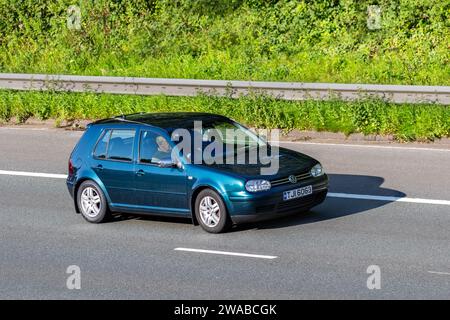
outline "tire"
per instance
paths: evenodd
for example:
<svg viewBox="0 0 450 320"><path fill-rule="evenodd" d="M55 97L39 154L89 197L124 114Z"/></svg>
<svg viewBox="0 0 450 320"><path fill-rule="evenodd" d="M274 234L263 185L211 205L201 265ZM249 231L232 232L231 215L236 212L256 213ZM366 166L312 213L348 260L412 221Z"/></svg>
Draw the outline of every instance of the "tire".
<svg viewBox="0 0 450 320"><path fill-rule="evenodd" d="M99 186L93 181L87 180L82 183L78 189L77 194L77 202L80 212L84 219L91 223L100 223L105 222L109 220L111 216L105 196L103 192Z"/></svg>
<svg viewBox="0 0 450 320"><path fill-rule="evenodd" d="M227 212L226 207L221 197L214 191L210 189L205 189L200 192L197 196L195 202L195 214L198 222L202 228L206 231L210 233L219 233L227 231L231 225L231 221L229 217Z"/></svg>

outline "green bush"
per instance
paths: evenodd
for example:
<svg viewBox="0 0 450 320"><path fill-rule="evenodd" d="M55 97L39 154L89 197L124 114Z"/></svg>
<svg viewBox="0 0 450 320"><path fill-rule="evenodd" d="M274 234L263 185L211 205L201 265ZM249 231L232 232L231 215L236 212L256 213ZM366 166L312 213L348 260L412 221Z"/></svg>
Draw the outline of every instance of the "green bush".
<svg viewBox="0 0 450 320"><path fill-rule="evenodd" d="M136 76L182 78L228 79L283 81L381 83L450 85L449 50L450 2L437 0L247 0L161 0L114 1L24 0L0 0L0 72L59 73L74 74ZM370 31L366 25L368 4L378 4L382 10L382 30ZM76 4L81 8L81 30L69 30L66 23L68 6Z"/></svg>
<svg viewBox="0 0 450 320"><path fill-rule="evenodd" d="M450 85L450 66L448 45L450 41L450 5L449 1L429 0L173 0L99 1L79 0L75 2L67 0L0 0L0 72L50 73L155 77L286 81ZM0 91L0 120L23 122L29 118L67 120L100 118L139 111L203 111L221 113L253 126L275 128L339 131L348 134L355 132L367 134L394 134L399 140L432 139L450 135L450 108L436 105L397 105L369 99L355 102L327 101L286 102L255 93L236 100L211 96L185 97L105 95L46 92L22 92ZM366 25L368 4L378 4L382 10L382 30L370 31ZM81 30L72 30L67 27L67 8L75 3L81 9Z"/></svg>
<svg viewBox="0 0 450 320"><path fill-rule="evenodd" d="M59 123L64 120L89 119L96 119L137 112L164 112L187 111L216 113L225 115L250 126L265 128L278 128L287 131L294 129L326 131L350 133L359 132L366 134L386 134L393 135L399 140L431 140L450 136L450 106L430 105L393 104L377 100L365 100L349 102L337 101L289 101L279 100L263 95L252 95L235 99L204 95L193 97L143 96L83 93L43 92L28 92L0 90L0 120L7 121L13 118L20 123L31 117L43 119L54 118Z"/></svg>

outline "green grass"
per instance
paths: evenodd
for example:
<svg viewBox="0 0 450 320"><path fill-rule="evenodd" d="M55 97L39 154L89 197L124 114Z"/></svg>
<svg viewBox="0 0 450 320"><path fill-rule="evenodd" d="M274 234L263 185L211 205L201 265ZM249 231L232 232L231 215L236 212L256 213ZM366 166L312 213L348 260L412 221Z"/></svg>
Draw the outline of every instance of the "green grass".
<svg viewBox="0 0 450 320"><path fill-rule="evenodd" d="M96 119L136 112L161 112L190 111L220 113L251 126L262 128L278 128L287 131L294 129L340 132L347 134L354 133L394 135L397 140L405 141L420 140L431 140L450 136L450 107L431 105L392 104L377 100L364 100L352 102L332 101L288 101L278 100L265 96L249 96L236 99L208 96L184 97L117 95L109 94L45 92L22 92L1 90L0 95L0 122L14 121L20 123L31 117L44 120L55 119L59 122L66 120Z"/></svg>
<svg viewBox="0 0 450 320"><path fill-rule="evenodd" d="M450 41L450 2L437 0L348 0L344 1L330 0L195 0L109 1L67 0L39 1L25 0L0 0L0 72L50 73L154 77L286 81L360 83L450 85L449 45ZM368 4L378 4L382 10L382 29L373 31L366 26ZM81 8L81 30L69 30L66 23L68 6L76 4Z"/></svg>
<svg viewBox="0 0 450 320"><path fill-rule="evenodd" d="M63 0L0 0L0 72L9 72L185 78L356 83L450 85L449 45L450 41L450 2L436 0L155 0L117 1ZM224 114L252 126L291 129L325 130L334 132L394 135L398 140L431 140L450 135L450 108L436 105L397 105L375 100L364 100L355 102L323 101L289 102L262 96L243 97L236 100L203 96L188 98L157 96L151 97L84 93L26 92L0 91L0 120L22 122L29 118L66 120L102 118L123 113L174 111L204 111ZM383 12L381 30L369 30L366 24L367 5L378 4ZM81 9L81 30L72 30L67 27L67 8L74 3Z"/></svg>

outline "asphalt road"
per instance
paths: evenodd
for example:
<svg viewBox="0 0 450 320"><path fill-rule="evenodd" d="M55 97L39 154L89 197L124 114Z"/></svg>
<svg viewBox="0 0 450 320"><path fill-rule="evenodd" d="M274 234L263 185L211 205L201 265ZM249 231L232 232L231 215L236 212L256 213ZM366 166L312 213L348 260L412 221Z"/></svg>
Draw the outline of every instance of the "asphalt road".
<svg viewBox="0 0 450 320"><path fill-rule="evenodd" d="M0 175L0 299L44 299L53 298L81 299L145 298L156 299L345 299L349 298L372 299L397 299L450 298L450 205L338 198L331 197L310 212L278 220L238 227L226 234L214 235L206 233L186 220L145 217L131 217L100 225L89 224L75 213L63 179L7 175ZM390 196L427 199L450 200L450 150L422 150L414 148L291 143L287 147L304 152L320 160L330 175L331 192L338 193ZM68 155L79 137L79 132L0 129L0 170L54 173L65 174ZM178 251L173 249L180 247L198 249L276 256L272 259ZM81 269L81 290L70 290L66 287L67 267L75 264ZM381 273L381 289L368 290L366 269L372 265L379 266Z"/></svg>

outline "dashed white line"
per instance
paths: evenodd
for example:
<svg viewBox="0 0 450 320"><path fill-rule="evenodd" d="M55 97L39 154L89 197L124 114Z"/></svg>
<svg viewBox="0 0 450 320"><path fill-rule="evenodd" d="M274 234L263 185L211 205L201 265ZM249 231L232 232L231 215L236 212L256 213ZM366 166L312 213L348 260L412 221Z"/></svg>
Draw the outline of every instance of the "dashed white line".
<svg viewBox="0 0 450 320"><path fill-rule="evenodd" d="M12 171L0 170L0 175L22 176L31 177L49 178L58 179L66 179L67 175L62 174L42 173L32 172L16 171Z"/></svg>
<svg viewBox="0 0 450 320"><path fill-rule="evenodd" d="M254 258L267 259L274 259L278 258L277 256L265 255L250 254L246 253L230 252L225 251L209 250L200 249L188 248L176 248L173 250L178 251L183 251L190 252L203 253L221 255L237 256Z"/></svg>

